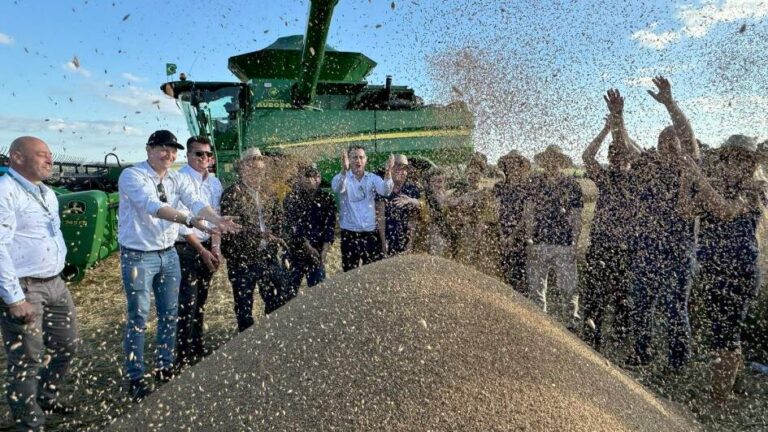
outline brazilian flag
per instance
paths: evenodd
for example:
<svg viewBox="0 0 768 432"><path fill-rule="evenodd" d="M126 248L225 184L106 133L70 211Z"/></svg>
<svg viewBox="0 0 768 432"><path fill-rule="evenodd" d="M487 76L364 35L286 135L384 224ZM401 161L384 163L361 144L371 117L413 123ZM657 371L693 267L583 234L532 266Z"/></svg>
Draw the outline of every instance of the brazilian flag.
<svg viewBox="0 0 768 432"><path fill-rule="evenodd" d="M166 66L166 75L171 75L175 74L177 69L177 65L172 63L167 63Z"/></svg>

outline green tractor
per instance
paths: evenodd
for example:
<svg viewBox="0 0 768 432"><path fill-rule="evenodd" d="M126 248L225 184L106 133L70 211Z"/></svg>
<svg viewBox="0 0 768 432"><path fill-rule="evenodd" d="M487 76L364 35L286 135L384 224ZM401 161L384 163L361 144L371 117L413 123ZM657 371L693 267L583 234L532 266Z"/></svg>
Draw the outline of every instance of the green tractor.
<svg viewBox="0 0 768 432"><path fill-rule="evenodd" d="M365 79L377 64L362 53L338 51L326 44L332 14L338 0L312 0L306 35L281 37L265 49L229 57L229 69L241 82L207 82L186 80L182 73L179 81L163 83L160 90L179 101L191 135L204 135L211 139L216 156L218 176L226 183L232 180L234 163L245 149L256 146L265 154L299 155L316 162L326 181L339 171L339 154L351 145L363 145L368 153L370 167L380 166L391 152L405 154L419 166L455 164L467 160L474 149L471 138L475 119L462 102L441 106L426 105L408 86L396 86L389 75L383 85L369 85Z"/></svg>

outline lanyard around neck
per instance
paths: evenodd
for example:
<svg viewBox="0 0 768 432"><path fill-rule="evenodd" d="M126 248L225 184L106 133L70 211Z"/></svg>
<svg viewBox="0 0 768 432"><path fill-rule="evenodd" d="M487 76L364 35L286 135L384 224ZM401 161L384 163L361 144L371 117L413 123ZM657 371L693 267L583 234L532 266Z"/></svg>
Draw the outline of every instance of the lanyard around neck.
<svg viewBox="0 0 768 432"><path fill-rule="evenodd" d="M6 173L17 182L27 194L33 198L43 209L50 218L52 216L51 212L48 207L44 202L42 198L42 194L43 192L42 188L38 187L40 191L40 195L35 194L30 191L25 184L24 184L14 175L10 171Z"/></svg>

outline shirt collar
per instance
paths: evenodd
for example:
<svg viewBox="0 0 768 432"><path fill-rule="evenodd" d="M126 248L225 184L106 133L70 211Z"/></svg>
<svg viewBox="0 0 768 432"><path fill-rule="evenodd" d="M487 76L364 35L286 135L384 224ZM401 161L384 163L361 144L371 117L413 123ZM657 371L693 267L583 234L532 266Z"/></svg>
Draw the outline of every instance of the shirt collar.
<svg viewBox="0 0 768 432"><path fill-rule="evenodd" d="M42 191L47 189L42 182L37 185L33 183L24 177L14 169L9 167L9 172L20 184L23 187L29 191L35 193L39 193Z"/></svg>
<svg viewBox="0 0 768 432"><path fill-rule="evenodd" d="M160 177L156 171L150 165L147 160L146 160L136 165L146 171L151 178L158 180L160 180ZM178 173L172 169L168 169L166 173L165 178L174 178Z"/></svg>
<svg viewBox="0 0 768 432"><path fill-rule="evenodd" d="M194 169L188 164L180 168L179 172L182 172L191 176L196 180L201 183L203 183L209 178L213 175L210 172L206 178L203 178L203 175Z"/></svg>

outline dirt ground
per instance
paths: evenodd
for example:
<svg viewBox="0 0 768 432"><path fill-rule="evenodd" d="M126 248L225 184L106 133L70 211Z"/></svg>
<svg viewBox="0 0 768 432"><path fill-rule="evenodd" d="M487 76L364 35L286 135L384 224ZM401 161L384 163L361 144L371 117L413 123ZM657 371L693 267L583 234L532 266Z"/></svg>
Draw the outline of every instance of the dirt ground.
<svg viewBox="0 0 768 432"><path fill-rule="evenodd" d="M99 430L112 419L122 414L132 405L125 397L121 368L123 357L121 343L125 319L125 300L120 279L118 255L114 255L89 271L82 282L70 286L77 305L82 343L79 354L73 363L70 379L64 390L64 398L79 408L78 414L68 418L49 416L48 430ZM659 395L677 402L689 410L713 430L730 431L768 431L768 376L747 370L744 374L743 393L732 402L732 413L724 419L709 419L707 413L706 388L709 357L703 341L707 333L696 327L696 313L694 309L694 359L681 375L670 377L664 373L663 358L643 369L627 371L630 375ZM224 271L219 271L215 277L206 309L206 346L215 349L233 337L236 333L231 290ZM627 352L627 347L608 344L604 356L618 365ZM590 182L583 182L587 205L583 214L587 227L594 207L594 192L590 192ZM331 251L328 272L330 278L340 271L340 257L337 242ZM0 403L1 430L12 430L12 424L6 403ZM156 319L150 320L147 338L149 345L146 352L152 353ZM586 250L588 230L583 229L579 250ZM662 349L664 338L660 335L656 339ZM4 354L0 354L0 363L5 364Z"/></svg>

